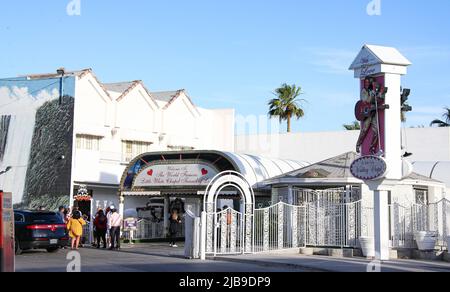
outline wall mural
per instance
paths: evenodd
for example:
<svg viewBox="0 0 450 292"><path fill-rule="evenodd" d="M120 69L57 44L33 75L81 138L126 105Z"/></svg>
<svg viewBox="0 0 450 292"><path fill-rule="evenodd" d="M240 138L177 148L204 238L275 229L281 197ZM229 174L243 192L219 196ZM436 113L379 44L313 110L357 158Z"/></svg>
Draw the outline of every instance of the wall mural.
<svg viewBox="0 0 450 292"><path fill-rule="evenodd" d="M3 161L3 158L5 153L9 128L11 117L10 115L3 115L2 117L1 115L0 126L0 161Z"/></svg>
<svg viewBox="0 0 450 292"><path fill-rule="evenodd" d="M4 191L13 192L13 201L16 208L26 208L35 209L39 207L43 207L48 210L56 210L59 205L69 205L71 180L74 101L74 91L75 81L74 77L65 77L63 98L61 98L61 78L35 79L18 78L0 81L0 171L10 166L11 170L0 176L0 186Z"/></svg>

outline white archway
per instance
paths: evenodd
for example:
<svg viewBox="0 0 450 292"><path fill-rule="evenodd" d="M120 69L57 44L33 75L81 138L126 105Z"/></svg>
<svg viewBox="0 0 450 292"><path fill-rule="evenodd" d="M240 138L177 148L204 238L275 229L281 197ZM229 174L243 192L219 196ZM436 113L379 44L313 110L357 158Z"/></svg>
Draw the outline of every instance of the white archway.
<svg viewBox="0 0 450 292"><path fill-rule="evenodd" d="M244 203L244 214L234 211L233 212L234 215L239 214L238 216L243 232L242 239L243 241L242 250L237 250L238 253L252 253L253 217L255 206L255 198L252 186L249 183L242 174L234 171L226 171L219 174L213 178L206 189L204 196L202 217L201 246L201 258L205 259L207 254L213 255L217 254L215 242L217 235L217 231L215 230L217 223L217 216L216 212L217 208L217 200L222 190L228 187L232 187L237 189L241 195Z"/></svg>

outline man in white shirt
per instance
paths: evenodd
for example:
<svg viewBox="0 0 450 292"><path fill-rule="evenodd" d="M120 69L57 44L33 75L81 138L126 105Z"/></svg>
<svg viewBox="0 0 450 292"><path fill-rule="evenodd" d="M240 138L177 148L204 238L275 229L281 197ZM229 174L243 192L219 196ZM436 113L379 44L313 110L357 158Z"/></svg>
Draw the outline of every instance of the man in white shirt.
<svg viewBox="0 0 450 292"><path fill-rule="evenodd" d="M115 249L120 250L120 233L121 227L123 222L122 217L117 211L114 206L112 206L110 215L108 219L108 224L110 228L110 232L111 244L110 250L114 250Z"/></svg>

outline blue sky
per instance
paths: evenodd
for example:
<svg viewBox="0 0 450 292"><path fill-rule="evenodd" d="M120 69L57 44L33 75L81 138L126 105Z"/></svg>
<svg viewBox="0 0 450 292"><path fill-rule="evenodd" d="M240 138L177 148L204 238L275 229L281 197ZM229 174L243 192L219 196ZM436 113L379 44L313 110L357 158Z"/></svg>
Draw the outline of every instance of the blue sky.
<svg viewBox="0 0 450 292"><path fill-rule="evenodd" d="M428 125L431 120L441 116L443 106L450 106L450 0L421 1L399 0L381 0L381 16L369 16L365 10L370 0L330 0L324 1L276 0L188 0L155 1L145 0L111 1L103 0L81 0L81 16L67 16L66 7L70 0L49 0L31 1L17 0L0 2L0 79L30 73L53 72L62 65L68 69L92 68L102 82L111 82L142 79L151 91L186 88L198 106L209 108L235 108L237 113L245 116L251 114L266 115L268 101L274 88L284 82L300 84L304 90L306 117L293 125L294 131L332 131L342 129L342 124L353 121L353 108L358 96L358 83L347 69L364 43L397 47L414 63L402 84L412 89L411 103L416 111L409 114L407 126Z"/></svg>

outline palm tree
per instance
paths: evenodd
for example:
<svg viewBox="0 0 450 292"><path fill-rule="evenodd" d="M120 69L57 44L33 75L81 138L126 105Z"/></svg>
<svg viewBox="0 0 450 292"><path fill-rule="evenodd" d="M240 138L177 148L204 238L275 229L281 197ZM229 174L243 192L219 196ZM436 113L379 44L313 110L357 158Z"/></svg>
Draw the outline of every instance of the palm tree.
<svg viewBox="0 0 450 292"><path fill-rule="evenodd" d="M300 102L305 100L297 98L303 93L301 87L297 87L296 85L289 85L285 83L281 85L281 87L277 88L274 93L277 97L277 98L270 100L268 104L270 108L268 115L272 118L273 117L279 117L280 123L285 120L287 121L287 132L290 133L291 131L291 119L296 117L297 121L305 115L304 111L300 104Z"/></svg>
<svg viewBox="0 0 450 292"><path fill-rule="evenodd" d="M443 109L446 111L443 115L444 121L442 120L437 119L431 122L430 126L432 126L436 125L439 127L450 127L450 108L448 107Z"/></svg>
<svg viewBox="0 0 450 292"><path fill-rule="evenodd" d="M344 124L343 126L346 130L351 131L357 130L361 130L361 127L360 122L356 121L355 121L351 124Z"/></svg>

